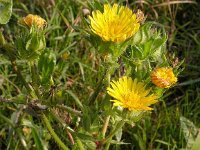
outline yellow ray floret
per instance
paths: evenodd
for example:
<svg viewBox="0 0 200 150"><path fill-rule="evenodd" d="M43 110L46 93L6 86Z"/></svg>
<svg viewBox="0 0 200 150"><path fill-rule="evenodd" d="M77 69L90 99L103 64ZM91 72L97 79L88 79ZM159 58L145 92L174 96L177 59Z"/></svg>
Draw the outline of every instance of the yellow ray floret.
<svg viewBox="0 0 200 150"><path fill-rule="evenodd" d="M177 82L177 77L175 76L171 67L160 67L162 68L157 68L153 71L152 71L151 75L151 79L152 83L153 83L157 86L161 88L168 88L172 85Z"/></svg>
<svg viewBox="0 0 200 150"><path fill-rule="evenodd" d="M104 12L102 13L98 10L92 12L92 18L90 15L89 17L91 24L91 30L96 34L101 37L104 41L121 42L122 42L134 35L139 29L140 25L140 20L137 19L136 14L134 14L128 7L120 6L116 5L118 4L114 4L112 8L109 4L105 4L104 7Z"/></svg>
<svg viewBox="0 0 200 150"><path fill-rule="evenodd" d="M157 96L153 94L150 94L150 89L145 89L145 84L142 82L138 82L137 79L132 80L132 78L128 77L125 76L125 77L120 78L119 81L112 81L111 83L111 87L108 87L107 89L107 93L115 99L110 101L114 102L114 106L118 106L129 109L131 111L144 111L151 110L153 109L148 106L157 102Z"/></svg>

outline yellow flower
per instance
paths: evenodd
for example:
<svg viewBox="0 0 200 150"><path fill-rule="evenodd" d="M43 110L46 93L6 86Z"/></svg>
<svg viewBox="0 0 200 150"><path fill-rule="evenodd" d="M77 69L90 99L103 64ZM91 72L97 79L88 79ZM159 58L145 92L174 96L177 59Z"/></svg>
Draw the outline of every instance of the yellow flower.
<svg viewBox="0 0 200 150"><path fill-rule="evenodd" d="M31 128L25 127L21 130L23 131L25 135L30 135L31 133Z"/></svg>
<svg viewBox="0 0 200 150"><path fill-rule="evenodd" d="M67 52L66 52L62 54L61 57L63 60L67 60L68 59L70 54Z"/></svg>
<svg viewBox="0 0 200 150"><path fill-rule="evenodd" d="M128 7L120 6L116 5L118 4L114 4L113 7L110 7L110 5L106 4L104 6L104 12L102 13L98 10L92 12L92 18L90 15L89 17L91 24L91 30L96 34L100 36L104 41L121 42L122 42L131 37L139 30L140 24L140 20L137 19L136 14L134 14Z"/></svg>
<svg viewBox="0 0 200 150"><path fill-rule="evenodd" d="M26 25L31 28L33 25L34 25L39 28L43 28L47 23L44 19L37 15L34 15L30 14L25 17L23 17L23 19L19 21L21 24Z"/></svg>
<svg viewBox="0 0 200 150"><path fill-rule="evenodd" d="M145 89L145 84L142 82L138 82L137 79L132 80L132 78L128 77L125 76L125 77L120 78L119 81L112 81L111 84L112 88L110 87L107 88L107 93L114 98L114 100L110 100L114 102L114 106L118 106L129 109L131 111L142 111L151 110L153 109L148 106L157 102L157 96L153 94L150 94L150 89Z"/></svg>
<svg viewBox="0 0 200 150"><path fill-rule="evenodd" d="M173 84L177 82L177 78L175 76L171 67L167 68L169 67L160 67L162 68L157 68L153 71L152 71L151 75L151 79L152 83L153 83L157 86L161 88L168 88Z"/></svg>

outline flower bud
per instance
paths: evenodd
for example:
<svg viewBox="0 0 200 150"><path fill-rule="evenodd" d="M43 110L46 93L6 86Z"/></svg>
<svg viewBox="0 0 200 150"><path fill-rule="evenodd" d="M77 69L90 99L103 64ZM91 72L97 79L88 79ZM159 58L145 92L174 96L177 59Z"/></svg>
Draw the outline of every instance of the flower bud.
<svg viewBox="0 0 200 150"><path fill-rule="evenodd" d="M162 68L157 68L153 71L151 73L151 79L152 83L161 88L168 88L177 82L177 77L175 76L171 67L160 67Z"/></svg>
<svg viewBox="0 0 200 150"><path fill-rule="evenodd" d="M28 14L30 15L28 15L25 17L24 17L20 20L19 21L20 24L27 26L30 28L33 26L37 26L36 27L41 29L46 26L47 22L42 18L40 16L36 15Z"/></svg>
<svg viewBox="0 0 200 150"><path fill-rule="evenodd" d="M26 32L25 35L18 38L17 41L16 45L20 58L28 60L33 60L39 57L39 56L43 51L46 46L46 43L44 35L42 32L38 32L34 30L32 30L32 32L27 34Z"/></svg>
<svg viewBox="0 0 200 150"><path fill-rule="evenodd" d="M136 14L136 18L138 22L143 22L144 18L144 13L139 9L138 9Z"/></svg>

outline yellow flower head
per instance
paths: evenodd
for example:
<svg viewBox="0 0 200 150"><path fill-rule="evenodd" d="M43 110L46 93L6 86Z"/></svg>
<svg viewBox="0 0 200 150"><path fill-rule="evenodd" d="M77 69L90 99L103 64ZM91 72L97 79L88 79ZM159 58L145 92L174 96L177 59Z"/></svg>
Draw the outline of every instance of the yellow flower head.
<svg viewBox="0 0 200 150"><path fill-rule="evenodd" d="M134 35L139 29L140 25L140 21L134 13L127 7L121 6L116 5L118 4L114 4L111 8L109 4L105 4L104 7L104 12L102 13L98 10L92 12L92 18L90 15L89 17L91 24L91 30L96 34L100 36L104 41L121 42L122 42Z"/></svg>
<svg viewBox="0 0 200 150"><path fill-rule="evenodd" d="M33 25L34 25L39 28L43 28L47 23L44 19L37 15L34 15L30 14L25 17L23 17L23 19L19 21L21 24L26 25L31 28Z"/></svg>
<svg viewBox="0 0 200 150"><path fill-rule="evenodd" d="M160 67L162 68L157 68L153 71L152 71L151 75L151 79L152 83L153 83L157 86L161 88L168 88L173 84L177 82L177 78L175 76L171 67L167 68L169 67Z"/></svg>
<svg viewBox="0 0 200 150"><path fill-rule="evenodd" d="M137 79L132 80L132 78L128 77L125 76L125 77L120 78L119 81L112 81L111 84L112 88L110 87L107 88L107 93L114 98L114 100L110 100L114 102L114 106L118 106L129 109L131 111L142 111L151 110L153 109L148 106L157 102L157 96L153 94L150 94L150 89L145 89L145 84L142 82L138 82Z"/></svg>

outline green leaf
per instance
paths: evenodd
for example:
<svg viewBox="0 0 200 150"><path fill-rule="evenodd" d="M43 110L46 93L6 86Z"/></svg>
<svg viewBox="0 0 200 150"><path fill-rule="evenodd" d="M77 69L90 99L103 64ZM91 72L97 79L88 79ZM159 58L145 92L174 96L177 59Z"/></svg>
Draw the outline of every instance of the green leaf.
<svg viewBox="0 0 200 150"><path fill-rule="evenodd" d="M56 64L56 57L55 53L51 50L48 50L44 51L40 57L39 61L38 62L38 67L41 77L41 84L44 85L50 85L51 83L51 78L53 74L54 69Z"/></svg>
<svg viewBox="0 0 200 150"><path fill-rule="evenodd" d="M9 20L11 16L12 12L12 8L13 4L12 0L0 0L0 24L6 24Z"/></svg>
<svg viewBox="0 0 200 150"><path fill-rule="evenodd" d="M132 143L127 143L114 140L110 140L112 141L109 143L113 144L124 145L130 144Z"/></svg>
<svg viewBox="0 0 200 150"><path fill-rule="evenodd" d="M150 53L152 48L153 42L154 41L149 40L151 41L147 41L144 45L143 50L143 59L144 59L149 56Z"/></svg>
<svg viewBox="0 0 200 150"><path fill-rule="evenodd" d="M43 146L42 141L39 135L38 134L38 133L35 128L32 128L32 134L36 145L36 149L39 150L44 150L45 148Z"/></svg>
<svg viewBox="0 0 200 150"><path fill-rule="evenodd" d="M102 3L99 2L101 1L95 0L90 2L88 1L89 8L90 7L94 10L101 10L99 11L103 12L103 7Z"/></svg>
<svg viewBox="0 0 200 150"><path fill-rule="evenodd" d="M115 135L117 141L120 142L122 137L122 128L118 129L118 130Z"/></svg>
<svg viewBox="0 0 200 150"><path fill-rule="evenodd" d="M200 146L200 134L196 139L191 149L192 150L199 150Z"/></svg>
<svg viewBox="0 0 200 150"><path fill-rule="evenodd" d="M162 37L160 37L154 40L154 42L152 46L153 46L152 49L153 50L155 51L156 50L163 46L167 40L167 36L165 35Z"/></svg>
<svg viewBox="0 0 200 150"><path fill-rule="evenodd" d="M191 121L184 117L180 117L181 128L184 134L184 136L187 142L186 149L191 149L191 148L195 141L197 133L198 133L198 129Z"/></svg>
<svg viewBox="0 0 200 150"><path fill-rule="evenodd" d="M91 135L84 133L79 133L81 132L77 133L79 132L74 132L74 135L81 139L82 140L94 141L94 139Z"/></svg>
<svg viewBox="0 0 200 150"><path fill-rule="evenodd" d="M79 99L72 91L68 90L66 92L74 99L76 104L77 104L78 107L82 109L83 107L83 106L80 100Z"/></svg>
<svg viewBox="0 0 200 150"><path fill-rule="evenodd" d="M88 150L92 150L96 149L96 145L95 142L91 141L84 141L86 146L87 146L87 148Z"/></svg>
<svg viewBox="0 0 200 150"><path fill-rule="evenodd" d="M133 44L144 44L148 39L152 37L151 32L151 28L152 24L151 23L147 23L143 25L140 29L133 37Z"/></svg>
<svg viewBox="0 0 200 150"><path fill-rule="evenodd" d="M133 135L134 137L138 143L139 149L142 150L146 150L146 146L144 141L142 137L140 135L134 134Z"/></svg>
<svg viewBox="0 0 200 150"><path fill-rule="evenodd" d="M2 47L6 42L4 36L0 30L0 47Z"/></svg>
<svg viewBox="0 0 200 150"><path fill-rule="evenodd" d="M162 57L165 53L165 46L167 38L166 33L161 31L161 30L156 28L156 26L151 26L154 24L150 22L145 24L144 24L136 34L136 35L133 36L132 43L132 48L131 46L132 53L133 58L143 60L149 59L153 59L155 61L161 62L162 58Z"/></svg>
<svg viewBox="0 0 200 150"><path fill-rule="evenodd" d="M22 120L22 125L25 126L26 126L32 129L32 133L31 131L35 144L36 144L36 149L39 150L47 150L47 148L45 144L44 145L41 137L41 135L39 135L38 131L38 127L29 120L25 119Z"/></svg>
<svg viewBox="0 0 200 150"><path fill-rule="evenodd" d="M131 125L134 125L134 123L140 120L141 120L145 113L142 111L132 111L130 112L129 112L125 121L127 121L125 122Z"/></svg>

